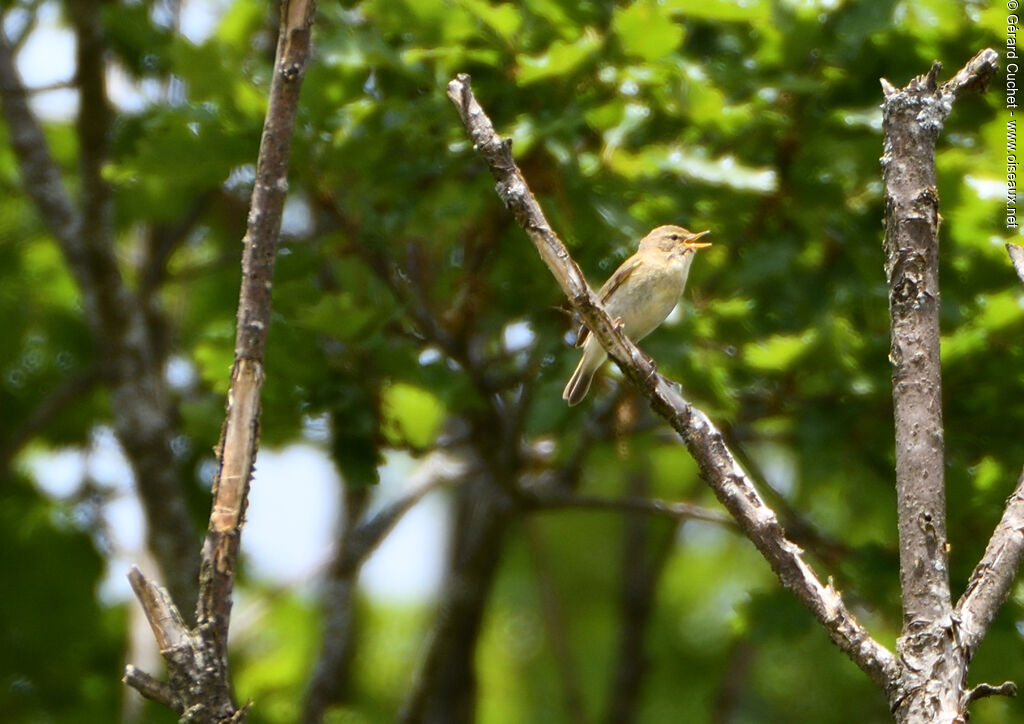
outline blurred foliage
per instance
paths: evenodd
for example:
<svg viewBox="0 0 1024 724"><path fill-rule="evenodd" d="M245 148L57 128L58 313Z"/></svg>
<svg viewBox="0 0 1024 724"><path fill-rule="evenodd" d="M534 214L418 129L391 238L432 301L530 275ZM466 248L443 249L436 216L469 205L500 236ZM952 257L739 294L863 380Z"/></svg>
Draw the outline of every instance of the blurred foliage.
<svg viewBox="0 0 1024 724"><path fill-rule="evenodd" d="M807 550L881 641L892 644L900 626L885 279L882 267L881 76L900 86L939 58L949 73L985 46L1001 47L1004 18L998 3L784 0L664 0L617 4L552 0L368 0L321 5L292 156L291 200L276 273L262 433L265 446L298 440L308 419L326 416L333 425L329 451L349 485L373 485L386 448L431 449L449 418L476 418L502 380L519 380L530 441L556 439L555 462L571 458L595 399L569 411L558 397L577 357L563 342L570 323L547 270L500 204L443 91L455 72L470 72L477 96L513 149L556 230L595 284L609 274L648 228L664 222L713 231L714 246L698 258L679 314L643 347L725 431L779 500L839 546ZM196 378L174 390L182 424L176 453L200 522L206 512L201 475L218 431L231 358L240 244L274 52L273 12L256 0L234 0L206 39L196 44L173 31L161 2L113 5L105 17L114 63L146 92L147 103L118 113L107 176L115 186L119 256L133 285L146 277L150 231L196 211L199 219L162 266L158 305L169 322L169 355L189 364ZM780 586L746 540L706 524L684 524L665 563L648 634L649 667L639 709L643 722L874 722L888 719L884 699ZM938 155L948 497L953 591L961 590L1024 461L1024 297L1003 250L1001 77L989 94L959 100L941 137ZM12 473L5 473L0 532L8 576L3 615L0 707L8 721L108 721L121 704L122 611L96 599L99 534ZM586 710L603 712L615 653L623 538L621 513L574 512L537 515L513 530L488 611L478 657L481 722L569 721L541 589L554 587ZM97 356L72 278L21 189L6 129L0 131L0 313L7 342L0 347L0 440L14 436L48 392L90 368ZM319 609L301 596L274 598L260 626L239 637L236 658L238 696L254 699L253 722L294 722L316 644ZM353 702L331 713L331 722L391 722L408 684L430 615L364 599ZM715 505L677 441L656 433L596 443L584 459L583 491L620 496L631 460L650 460L652 494ZM1019 627L1024 594L1019 586L977 656L971 681L1024 680ZM39 446L80 445L108 416L105 395L91 389L38 434ZM47 125L56 156L74 187L76 154L70 121ZM972 722L1001 722L1024 718L1019 699L976 703ZM605 399L618 378L611 371L592 396ZM431 339L424 318L442 332Z"/></svg>
<svg viewBox="0 0 1024 724"><path fill-rule="evenodd" d="M109 717L113 704L121 698L121 686L116 675L110 675L120 669L125 622L121 610L104 608L95 597L104 562L85 531L80 530L97 511L97 501L85 499L77 509L42 498L24 477L6 476L0 494L0 566L4 572L5 595L0 597L0 696L4 719L13 722L71 722Z"/></svg>

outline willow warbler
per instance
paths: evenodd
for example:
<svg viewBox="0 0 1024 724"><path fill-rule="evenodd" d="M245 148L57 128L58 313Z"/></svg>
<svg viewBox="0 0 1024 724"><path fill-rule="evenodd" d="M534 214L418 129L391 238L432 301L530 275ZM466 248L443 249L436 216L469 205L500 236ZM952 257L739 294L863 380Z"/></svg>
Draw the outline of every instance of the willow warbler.
<svg viewBox="0 0 1024 724"><path fill-rule="evenodd" d="M598 296L612 320L621 325L624 333L634 342L638 342L659 326L673 310L683 292L691 264L697 250L709 246L708 242L698 242L708 231L693 233L679 226L666 225L655 228L640 241L638 251L622 263L599 291ZM577 346L583 346L582 357L561 396L572 406L580 403L588 393L593 377L607 358L607 352L584 325L577 334Z"/></svg>

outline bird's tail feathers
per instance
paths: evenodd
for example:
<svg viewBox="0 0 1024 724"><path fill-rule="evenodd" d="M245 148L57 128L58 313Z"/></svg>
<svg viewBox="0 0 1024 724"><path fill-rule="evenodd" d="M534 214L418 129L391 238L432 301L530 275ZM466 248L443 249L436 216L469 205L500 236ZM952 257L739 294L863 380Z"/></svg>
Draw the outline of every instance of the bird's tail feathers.
<svg viewBox="0 0 1024 724"><path fill-rule="evenodd" d="M562 398L567 401L569 406L574 406L580 403L586 396L590 388L594 374L586 363L588 361L584 355L567 384L562 394Z"/></svg>

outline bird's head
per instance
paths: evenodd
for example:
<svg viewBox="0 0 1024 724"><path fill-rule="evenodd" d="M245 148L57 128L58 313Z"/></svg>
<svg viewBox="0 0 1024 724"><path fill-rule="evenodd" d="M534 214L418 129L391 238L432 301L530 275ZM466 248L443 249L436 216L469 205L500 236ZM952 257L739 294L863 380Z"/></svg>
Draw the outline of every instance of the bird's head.
<svg viewBox="0 0 1024 724"><path fill-rule="evenodd" d="M658 249L665 252L677 252L690 253L712 245L708 242L699 241L710 231L692 232L682 227L671 225L664 225L656 228L646 235L640 244L640 251L651 249Z"/></svg>

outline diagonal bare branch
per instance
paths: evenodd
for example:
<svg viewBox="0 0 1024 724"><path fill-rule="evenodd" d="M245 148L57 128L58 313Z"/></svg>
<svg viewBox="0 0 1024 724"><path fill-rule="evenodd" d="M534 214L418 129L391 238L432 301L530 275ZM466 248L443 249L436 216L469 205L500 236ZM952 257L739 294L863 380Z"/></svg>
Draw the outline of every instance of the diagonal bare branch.
<svg viewBox="0 0 1024 724"><path fill-rule="evenodd" d="M1024 471L1023 469L1015 489L1008 499L1003 515L988 543L984 554L972 573L965 591L956 605L956 615L960 621L961 637L968 658L972 657L999 609L1009 595L1013 583L1024 556Z"/></svg>
<svg viewBox="0 0 1024 724"><path fill-rule="evenodd" d="M984 554L972 573L965 591L957 603L955 610L961 624L961 635L968 658L972 657L1000 608L1007 598L1024 556L1024 470L1022 470L1015 489L1008 499L1003 514L988 543ZM1024 284L1024 246L1007 242L1006 247L1019 280Z"/></svg>
<svg viewBox="0 0 1024 724"><path fill-rule="evenodd" d="M170 685L155 678L131 665L127 665L122 681L140 693L143 697L164 705L179 714L183 711L182 704Z"/></svg>
<svg viewBox="0 0 1024 724"><path fill-rule="evenodd" d="M787 539L773 511L766 505L725 444L720 432L703 413L685 401L653 368L652 363L612 324L565 248L552 230L511 155L509 140L498 137L492 123L474 97L468 76L462 73L449 83L448 95L457 108L476 150L483 156L497 182L497 193L524 229L570 301L624 373L650 399L654 410L668 421L680 435L700 467L702 477L766 559L779 578L825 627L834 643L888 692L898 674L895 657L869 634L847 609L834 587L822 583L806 563L799 548Z"/></svg>

